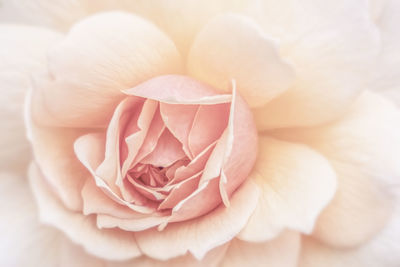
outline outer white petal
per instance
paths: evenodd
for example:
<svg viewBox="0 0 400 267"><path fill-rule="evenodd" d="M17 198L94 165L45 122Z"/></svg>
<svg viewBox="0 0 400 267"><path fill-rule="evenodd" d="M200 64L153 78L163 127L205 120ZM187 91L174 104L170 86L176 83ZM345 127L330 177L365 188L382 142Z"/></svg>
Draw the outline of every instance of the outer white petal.
<svg viewBox="0 0 400 267"><path fill-rule="evenodd" d="M327 267L340 267L344 266L359 267L374 267L378 266L383 267L398 267L400 262L400 201L398 199L394 213L389 222L381 232L377 236L367 243L355 249L343 250L325 246L317 241L306 237L303 241L299 267L318 267L322 266ZM398 198L400 195L400 190L397 190Z"/></svg>
<svg viewBox="0 0 400 267"><path fill-rule="evenodd" d="M234 239L231 243L223 261L220 267L240 267L244 266L261 267L267 266L276 267L297 267L298 257L300 250L300 234L295 232L288 231L284 232L275 239L261 243L253 243L237 240L239 239Z"/></svg>
<svg viewBox="0 0 400 267"><path fill-rule="evenodd" d="M336 176L328 161L321 155L304 145L296 144L280 141L266 137L259 138L259 152L256 164L249 178L255 181L260 187L262 193L256 209L245 228L241 232L238 237L244 240L256 242L264 242L277 236L283 229L287 228L307 233L311 233L315 224L317 217L326 206L332 198L336 190Z"/></svg>
<svg viewBox="0 0 400 267"><path fill-rule="evenodd" d="M313 235L322 241L335 246L346 247L359 245L372 237L385 225L392 210L393 189L398 187L400 175L400 111L385 99L377 94L365 92L356 102L349 113L340 120L318 127L304 128L276 131L275 136L297 142L303 142L313 147L329 159L337 174L338 180L338 189L337 193L332 201L320 216Z"/></svg>
<svg viewBox="0 0 400 267"><path fill-rule="evenodd" d="M147 21L139 17L128 13L118 12L108 12L94 15L83 20L72 27L65 39L50 49L48 55L48 73L35 77L33 85L34 90L32 107L34 119L42 124L71 127L97 127L107 125L116 106L125 96L121 91L132 87L153 77L165 74L178 73L182 70L182 63L180 55L172 41L156 27Z"/></svg>
<svg viewBox="0 0 400 267"><path fill-rule="evenodd" d="M225 14L212 19L200 32L196 37L188 55L188 70L189 74L198 79L207 82L222 91L230 91L232 78L236 81L239 91L251 107L264 105L273 98L285 91L291 85L294 80L294 72L291 66L282 59L279 54L279 48L274 40L265 35L262 29L252 20L243 16L231 14Z"/></svg>
<svg viewBox="0 0 400 267"><path fill-rule="evenodd" d="M398 52L400 45L400 29L398 26L400 23L400 18L398 15L400 11L400 2L396 0L388 0L384 1L380 0L371 0L371 8L377 13L375 22L379 28L382 40L382 51L378 61L373 70L373 75L369 87L374 90L385 95L389 99L399 105L400 105L400 53Z"/></svg>
<svg viewBox="0 0 400 267"><path fill-rule="evenodd" d="M264 29L265 33L280 40L281 55L294 65L297 79L292 87L262 108L257 109L255 113L256 121L260 129L265 129L297 126L314 125L332 120L343 114L350 105L365 88L371 73L372 68L380 51L380 35L369 14L367 0L308 0L304 1L288 0L279 1L269 0L263 0L258 3L250 13L254 14Z"/></svg>
<svg viewBox="0 0 400 267"><path fill-rule="evenodd" d="M102 261L86 254L81 247L71 243L62 233L50 227L41 224L38 220L36 206L28 184L23 176L4 172L0 174L0 192L2 204L0 207L0 227L1 231L0 248L0 266L31 266L52 267L56 266L63 267L74 266L78 267L89 266L93 266L100 267L104 266Z"/></svg>
<svg viewBox="0 0 400 267"><path fill-rule="evenodd" d="M137 257L142 255L137 246L136 242L132 233L128 233L117 229L109 230L96 228L95 216L86 216L78 212L73 212L65 208L62 204L53 194L50 187L46 183L40 171L36 165L32 164L29 171L30 180L33 191L38 204L40 217L41 221L45 223L56 227L60 229L73 241L80 244L90 253L98 257L113 260L125 260Z"/></svg>
<svg viewBox="0 0 400 267"><path fill-rule="evenodd" d="M0 119L2 123L2 129L0 137L0 169L14 170L24 172L31 157L29 146L25 136L25 130L23 124L23 106L24 98L29 86L30 73L40 71L44 69L45 55L46 49L59 39L61 35L57 33L44 29L26 26L6 25L0 25L0 88L1 92L0 109Z"/></svg>

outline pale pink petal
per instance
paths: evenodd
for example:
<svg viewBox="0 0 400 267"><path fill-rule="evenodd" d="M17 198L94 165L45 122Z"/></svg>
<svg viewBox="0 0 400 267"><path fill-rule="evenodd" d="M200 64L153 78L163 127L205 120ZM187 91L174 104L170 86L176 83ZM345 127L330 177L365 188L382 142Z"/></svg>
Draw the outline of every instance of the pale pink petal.
<svg viewBox="0 0 400 267"><path fill-rule="evenodd" d="M29 176L33 191L39 207L40 218L45 223L60 229L73 241L80 244L90 253L98 257L113 260L124 260L140 256L141 252L137 246L133 233L129 233L115 229L111 230L104 229L100 230L96 227L95 216L87 216L67 210L53 194L43 178L37 166L33 164L30 169Z"/></svg>
<svg viewBox="0 0 400 267"><path fill-rule="evenodd" d="M159 113L159 104L155 101L149 100L145 100L142 109L138 118L135 116L133 116L129 119L128 123L132 125L134 130L131 133L129 124L125 130L124 140L120 140L120 144L124 141L126 143L122 145L128 150L127 157L122 159L124 161L122 165L121 176L116 180L117 184L121 185L121 180L127 173L129 169L133 165L132 162L138 154L141 147L145 141L146 137L151 126L153 120ZM128 111L127 116L131 115L132 111Z"/></svg>
<svg viewBox="0 0 400 267"><path fill-rule="evenodd" d="M164 260L183 255L189 252L198 259L203 258L208 251L231 240L244 226L255 207L259 196L257 187L250 181L247 183L243 184L231 198L231 207L227 208L222 205L208 214L195 220L177 223L170 223L162 232L155 229L148 230L136 233L135 236L141 250L145 254L153 258Z"/></svg>
<svg viewBox="0 0 400 267"><path fill-rule="evenodd" d="M75 143L74 148L75 152L79 160L87 169L90 173L87 178L89 179L93 179L98 187L109 197L113 200L122 205L124 205L135 211L143 213L152 213L155 209L149 205L146 206L133 204L122 199L121 196L111 189L109 185L105 182L103 178L98 176L95 171L97 165L100 161L100 157L105 153L101 153L104 149L104 139L103 135L99 134L89 134L81 136ZM139 194L135 195L132 195L132 197L137 197L136 202L143 204L147 203L145 198Z"/></svg>
<svg viewBox="0 0 400 267"><path fill-rule="evenodd" d="M179 73L181 69L181 58L173 42L151 23L141 18L131 14L119 12L111 12L92 16L74 25L66 39L50 50L48 63L49 75L44 83L38 83L35 97L41 99L41 104L34 107L36 118L47 124L67 126L104 126L108 121L116 105L124 96L121 90L130 88L152 77L170 73Z"/></svg>
<svg viewBox="0 0 400 267"><path fill-rule="evenodd" d="M193 157L190 152L188 143L188 139L190 131L192 127L195 116L199 107L198 105L175 105L163 103L160 103L160 112L164 122L166 126L177 139L182 143L183 149L188 156L191 160Z"/></svg>
<svg viewBox="0 0 400 267"><path fill-rule="evenodd" d="M310 234L313 229L318 216L332 199L336 191L336 176L327 159L311 149L304 145L280 141L267 137L261 137L259 143L259 152L255 166L249 178L256 182L261 189L261 196L256 209L243 231L239 234L238 238L248 241L259 242L266 241L277 236L282 230L286 228Z"/></svg>
<svg viewBox="0 0 400 267"><path fill-rule="evenodd" d="M175 207L178 203L187 197L193 192L196 190L199 184L200 179L200 175L196 175L196 176L188 178L178 184L174 185L173 189L171 191L165 199L160 205L159 208L160 210L165 209L171 209Z"/></svg>
<svg viewBox="0 0 400 267"><path fill-rule="evenodd" d="M205 84L186 76L176 75L166 75L164 76L160 76L149 80L137 86L130 89L124 90L125 94L151 99L170 104L180 104L190 105L205 104L203 105L226 103L231 102L231 94L218 94L215 89Z"/></svg>
<svg viewBox="0 0 400 267"><path fill-rule="evenodd" d="M200 172L202 172L209 158L215 147L216 143L216 142L210 145L194 158L190 161L190 163L185 166L182 166L178 168L177 167L174 178L167 184L173 184L179 182Z"/></svg>
<svg viewBox="0 0 400 267"><path fill-rule="evenodd" d="M140 162L143 164L150 164L154 166L161 167L166 167L183 158L187 156L182 149L182 145L171 133L168 129L165 129L158 141L157 145L153 151Z"/></svg>
<svg viewBox="0 0 400 267"><path fill-rule="evenodd" d="M320 152L329 159L338 177L338 190L331 204L324 210L320 216L315 229L314 236L324 242L337 246L354 246L362 243L374 236L384 225L391 213L391 196L390 191L393 185L398 183L400 171L400 112L388 101L376 94L365 92L356 102L349 112L340 120L319 127L276 131L273 135L292 141L306 143Z"/></svg>
<svg viewBox="0 0 400 267"><path fill-rule="evenodd" d="M34 72L39 72L45 69L46 54L47 48L57 42L63 35L49 30L27 26L22 26L2 24L0 27L0 78L1 88L0 117L3 129L0 140L0 169L18 171L25 173L29 162L32 157L30 150L30 146L26 139L25 129L23 121L23 106L25 94L30 86L30 74Z"/></svg>
<svg viewBox="0 0 400 267"><path fill-rule="evenodd" d="M237 81L238 89L250 106L254 107L263 105L287 89L288 89L294 80L294 71L280 56L276 42L264 34L262 29L252 20L243 16L229 14L225 14L211 20L200 32L196 37L188 55L188 71L190 75L213 86L222 92L230 91L230 86L232 78Z"/></svg>
<svg viewBox="0 0 400 267"><path fill-rule="evenodd" d="M292 87L263 107L255 110L255 116L258 127L262 130L276 128L315 125L333 120L343 115L363 90L365 90L368 79L372 74L373 68L380 53L381 43L379 32L369 13L368 1L362 0L349 1L345 0L308 0L300 2L291 0L275 1L269 0L265 1L256 1L251 14L255 16L266 33L279 39L281 55L293 64L297 79Z"/></svg>
<svg viewBox="0 0 400 267"><path fill-rule="evenodd" d="M191 152L194 157L195 157L200 153L208 146L213 143L220 138L228 123L229 116L230 104L220 104L214 105L200 106L197 111L194 118L192 126L188 135L188 145Z"/></svg>
<svg viewBox="0 0 400 267"><path fill-rule="evenodd" d="M236 95L235 85L233 91L229 122L222 136L217 142L204 168L198 189L175 206L171 217L171 221L187 219L202 215L214 208L222 201L228 206L229 202L228 198L232 193L248 176L255 161L257 150L257 133L252 119L252 115L243 99L238 95ZM201 201L203 205L196 204Z"/></svg>
<svg viewBox="0 0 400 267"><path fill-rule="evenodd" d="M157 142L163 132L165 128L165 126L159 110L154 114L153 120L152 120L145 138L139 150L136 155L134 160L131 164L131 167L135 166L141 160L154 150L157 144ZM160 111L161 109L161 104L160 106Z"/></svg>
<svg viewBox="0 0 400 267"><path fill-rule="evenodd" d="M275 239L261 243L254 243L242 241L236 239L232 240L220 267L242 267L244 266L261 267L269 266L274 267L297 267L298 256L300 251L301 238L299 233L289 231L285 231Z"/></svg>

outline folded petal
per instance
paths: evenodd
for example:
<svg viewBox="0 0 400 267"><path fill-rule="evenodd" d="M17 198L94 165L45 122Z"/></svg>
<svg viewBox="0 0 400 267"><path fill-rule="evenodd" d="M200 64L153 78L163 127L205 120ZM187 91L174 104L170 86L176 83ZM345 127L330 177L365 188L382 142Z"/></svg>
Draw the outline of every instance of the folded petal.
<svg viewBox="0 0 400 267"><path fill-rule="evenodd" d="M300 2L293 0L287 0L278 2L267 0L265 1L257 1L251 13L257 18L266 33L279 39L281 47L280 51L282 56L293 64L297 79L292 87L263 107L255 110L255 116L259 129L265 129L297 126L314 125L332 120L341 116L350 106L364 89L380 51L380 38L378 29L372 20L369 13L368 1L364 0L347 1L323 0L309 0Z"/></svg>
<svg viewBox="0 0 400 267"><path fill-rule="evenodd" d="M267 137L261 137L258 157L254 168L249 178L256 182L261 189L261 195L256 209L246 226L238 236L239 239L256 242L266 241L277 236L284 228L287 228L309 234L311 233L315 224L317 217L333 197L336 190L336 177L334 172L328 161L321 155L304 145L288 143Z"/></svg>
<svg viewBox="0 0 400 267"><path fill-rule="evenodd" d="M230 15L222 15L210 21L200 32L196 37L188 56L188 71L190 75L211 85L223 92L230 91L232 78L236 81L239 90L241 94L250 106L254 107L263 105L284 91L289 88L294 79L294 73L289 64L283 61L279 54L278 49L275 43L272 39L265 36L261 28L253 21L243 16L228 14Z"/></svg>
<svg viewBox="0 0 400 267"><path fill-rule="evenodd" d="M22 173L26 172L26 169L31 158L30 147L26 139L23 118L23 108L24 98L29 87L30 73L41 71L45 70L46 50L52 45L60 39L62 35L52 31L44 29L26 26L8 25L4 24L0 26L0 78L1 90L0 117L3 129L0 139L0 169L17 171Z"/></svg>
<svg viewBox="0 0 400 267"><path fill-rule="evenodd" d="M35 88L35 98L41 103L33 107L35 118L46 124L78 127L103 126L108 122L115 107L123 96L121 90L130 88L152 77L168 73L179 73L181 69L181 61L180 56L172 41L152 24L136 16L127 13L117 12L111 12L92 16L74 25L65 39L50 50L48 58L48 75L36 77Z"/></svg>
<svg viewBox="0 0 400 267"><path fill-rule="evenodd" d="M222 205L208 214L195 220L177 223L172 223L163 230L159 231L152 229L136 233L135 237L142 252L150 257L161 260L164 260L183 255L189 252L197 259L202 259L208 251L231 240L244 226L255 207L259 195L258 190L254 183L250 181L240 187L231 198L231 208L226 208Z"/></svg>
<svg viewBox="0 0 400 267"><path fill-rule="evenodd" d="M247 242L236 239L232 240L225 256L221 264L221 267L238 267L247 266L262 267L266 266L281 267L297 267L297 261L300 250L300 234L295 232L286 231L274 239L267 242L259 243L255 243Z"/></svg>
<svg viewBox="0 0 400 267"><path fill-rule="evenodd" d="M400 175L400 112L388 101L376 94L365 92L356 102L348 114L341 119L323 126L276 131L275 136L292 141L306 143L317 150L328 158L338 177L338 190L333 200L319 217L314 233L316 238L331 245L338 246L354 246L362 243L369 239L383 227L391 213L392 189L398 182Z"/></svg>
<svg viewBox="0 0 400 267"><path fill-rule="evenodd" d="M39 208L40 218L45 223L54 226L62 231L73 241L82 245L88 252L93 254L98 257L113 260L124 260L137 257L141 255L141 253L132 234L116 229L111 230L103 229L97 229L94 216L86 216L80 213L76 213L68 210L61 204L53 194L43 178L42 174L36 165L32 163L29 173L30 182Z"/></svg>
<svg viewBox="0 0 400 267"><path fill-rule="evenodd" d="M123 91L126 94L146 98L159 101L163 103L174 104L184 104L188 105L205 104L203 105L226 103L231 102L232 96L228 94L223 95L218 93L214 88L204 83L198 81L187 76L175 75L164 75L149 80L135 87Z"/></svg>

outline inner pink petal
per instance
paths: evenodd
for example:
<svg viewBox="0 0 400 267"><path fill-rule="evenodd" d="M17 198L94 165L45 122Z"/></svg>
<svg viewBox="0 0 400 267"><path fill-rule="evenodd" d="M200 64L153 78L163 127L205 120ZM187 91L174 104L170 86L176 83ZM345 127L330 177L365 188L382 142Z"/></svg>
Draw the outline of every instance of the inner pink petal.
<svg viewBox="0 0 400 267"><path fill-rule="evenodd" d="M138 118L131 117L134 119L130 121L129 124L134 126L128 126L125 132L121 141L121 146L124 139L126 144L127 150L127 155L123 163L122 168L122 176L124 177L128 171L131 165L133 160L136 156L140 149L146 137L152 121L155 115L159 113L158 110L158 102L150 100L146 100L144 103ZM135 131L130 131L131 127Z"/></svg>
<svg viewBox="0 0 400 267"><path fill-rule="evenodd" d="M166 198L166 195L159 192L155 189L145 185L132 177L129 175L127 176L130 183L135 187L137 191L141 193L142 195L151 200L156 201L162 200Z"/></svg>
<svg viewBox="0 0 400 267"><path fill-rule="evenodd" d="M177 183L200 172L204 169L209 158L216 144L216 142L214 142L214 143L210 145L199 154L186 166L182 166L177 169L174 177L168 184L172 184Z"/></svg>
<svg viewBox="0 0 400 267"><path fill-rule="evenodd" d="M171 133L168 129L164 129L164 130L158 141L156 148L147 156L140 162L143 164L150 164L157 167L166 167L181 159L186 157L186 156L182 149L182 145Z"/></svg>
<svg viewBox="0 0 400 267"><path fill-rule="evenodd" d="M145 157L155 149L158 141L160 137L164 130L165 126L160 114L161 113L157 110L154 116L149 129L141 147L140 148L137 154L130 167L132 168Z"/></svg>
<svg viewBox="0 0 400 267"><path fill-rule="evenodd" d="M191 159L194 158L189 149L188 142L189 133L192 127L194 119L196 115L199 105L177 105L164 103L160 103L160 112L163 120L166 126L171 132L183 145L183 149L187 156Z"/></svg>
<svg viewBox="0 0 400 267"><path fill-rule="evenodd" d="M160 210L167 209L171 209L178 203L187 197L195 191L198 186L200 178L200 175L198 175L187 179L175 186L169 194L165 199L160 205L158 209Z"/></svg>
<svg viewBox="0 0 400 267"><path fill-rule="evenodd" d="M141 107L142 109L143 100L139 98L131 97L124 99L116 109L108 127L106 135L105 148L105 157L104 161L100 164L96 170L96 174L104 180L112 190L118 194L119 188L115 184L116 180L121 177L120 166L120 130L125 128L131 116L133 116L129 114L139 114Z"/></svg>
<svg viewBox="0 0 400 267"><path fill-rule="evenodd" d="M220 137L227 126L229 118L230 104L218 104L216 105L207 105L200 106L196 114L188 139L189 146L190 150L194 156L198 155L202 151L209 145L215 141Z"/></svg>

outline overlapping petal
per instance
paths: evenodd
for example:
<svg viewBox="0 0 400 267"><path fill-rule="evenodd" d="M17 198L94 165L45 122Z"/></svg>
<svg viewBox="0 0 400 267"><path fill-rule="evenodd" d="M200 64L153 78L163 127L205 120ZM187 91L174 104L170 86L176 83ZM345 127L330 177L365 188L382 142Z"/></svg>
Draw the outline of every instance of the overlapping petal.
<svg viewBox="0 0 400 267"><path fill-rule="evenodd" d="M336 190L336 176L328 161L321 155L304 145L288 143L267 137L261 137L258 157L254 168L249 178L255 181L261 188L261 196L256 209L245 228L238 236L238 238L249 241L264 242L275 237L286 228L299 231L307 234L311 234L317 218L320 213L332 199Z"/></svg>
<svg viewBox="0 0 400 267"><path fill-rule="evenodd" d="M391 186L397 184L400 174L400 113L391 103L380 96L366 91L357 101L351 109L349 113L340 120L318 127L276 131L274 135L292 141L306 143L317 150L329 159L338 177L338 190L333 200L323 212L319 218L313 236L324 242L337 246L354 246L365 242L384 226L392 210L392 201Z"/></svg>
<svg viewBox="0 0 400 267"><path fill-rule="evenodd" d="M263 107L255 110L256 121L260 129L317 125L340 117L365 88L372 73L374 65L380 53L380 35L378 29L371 18L367 0L341 1L312 0L302 1L289 0L281 1L266 0L257 2L249 12L260 22L266 34L280 40L280 55L293 64L296 75L296 81L292 87Z"/></svg>
<svg viewBox="0 0 400 267"><path fill-rule="evenodd" d="M69 32L66 38L51 49L48 58L48 73L36 78L34 84L35 91L34 96L36 104L33 111L33 116L43 124L74 127L94 127L105 126L110 118L115 107L124 96L121 90L130 88L152 77L164 74L181 72L182 64L180 55L172 41L148 21L131 14L119 12L111 12L95 15L83 20L75 25Z"/></svg>

